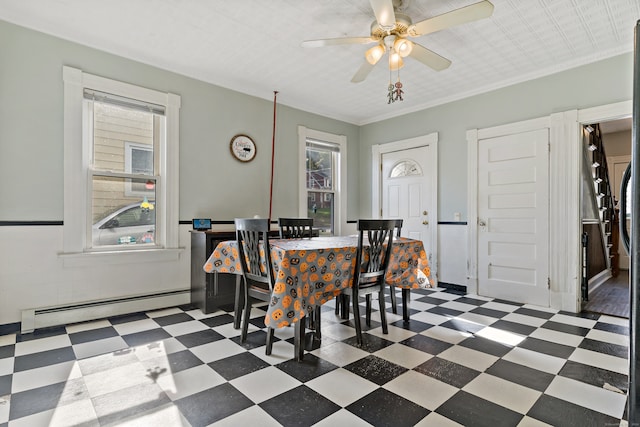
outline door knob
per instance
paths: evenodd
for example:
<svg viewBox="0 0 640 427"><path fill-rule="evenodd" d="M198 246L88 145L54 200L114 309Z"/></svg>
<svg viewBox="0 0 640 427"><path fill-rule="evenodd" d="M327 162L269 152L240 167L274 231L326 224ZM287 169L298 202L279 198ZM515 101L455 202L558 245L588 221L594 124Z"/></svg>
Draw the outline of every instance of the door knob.
<svg viewBox="0 0 640 427"><path fill-rule="evenodd" d="M428 213L425 209L423 212L423 215L428 215Z"/></svg>
<svg viewBox="0 0 640 427"><path fill-rule="evenodd" d="M486 222L483 220L482 219L478 219L478 226L482 227L486 226Z"/></svg>
<svg viewBox="0 0 640 427"><path fill-rule="evenodd" d="M423 225L428 225L429 223L429 222L425 220L425 221L422 222Z"/></svg>

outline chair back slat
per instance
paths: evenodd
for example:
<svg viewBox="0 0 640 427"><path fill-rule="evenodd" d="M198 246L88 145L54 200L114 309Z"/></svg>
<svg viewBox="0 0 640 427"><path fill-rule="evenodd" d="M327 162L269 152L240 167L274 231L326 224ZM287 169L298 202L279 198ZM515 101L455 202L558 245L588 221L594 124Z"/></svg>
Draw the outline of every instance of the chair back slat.
<svg viewBox="0 0 640 427"><path fill-rule="evenodd" d="M306 237L311 238L312 236L313 218L279 218L278 222L280 229L280 238L285 239L293 239Z"/></svg>
<svg viewBox="0 0 640 427"><path fill-rule="evenodd" d="M396 220L358 220L358 244L356 265L362 267L356 269L354 277L354 286L359 286L365 283L369 286L376 284L381 285L384 283L386 272L390 260ZM364 236L366 231L368 246L365 245Z"/></svg>
<svg viewBox="0 0 640 427"><path fill-rule="evenodd" d="M265 289L273 290L274 277L269 246L269 231L270 227L268 219L245 219L235 218L237 245L238 243L239 256L244 276L246 280L263 284Z"/></svg>

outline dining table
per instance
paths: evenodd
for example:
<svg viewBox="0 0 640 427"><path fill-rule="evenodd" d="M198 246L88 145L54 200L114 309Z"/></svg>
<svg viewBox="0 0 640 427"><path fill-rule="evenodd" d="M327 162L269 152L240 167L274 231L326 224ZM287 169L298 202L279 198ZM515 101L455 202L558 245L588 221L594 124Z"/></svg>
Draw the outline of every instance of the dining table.
<svg viewBox="0 0 640 427"><path fill-rule="evenodd" d="M358 235L349 236L325 236L297 239L269 239L269 243L275 279L270 300L265 317L265 325L275 328L287 327L313 313L314 309L341 294L342 290L352 286L358 241ZM431 287L429 262L422 241L403 237L394 237L391 256L386 278L386 283L402 289L414 289ZM237 240L220 241L203 266L204 272L211 273L216 272L242 275Z"/></svg>

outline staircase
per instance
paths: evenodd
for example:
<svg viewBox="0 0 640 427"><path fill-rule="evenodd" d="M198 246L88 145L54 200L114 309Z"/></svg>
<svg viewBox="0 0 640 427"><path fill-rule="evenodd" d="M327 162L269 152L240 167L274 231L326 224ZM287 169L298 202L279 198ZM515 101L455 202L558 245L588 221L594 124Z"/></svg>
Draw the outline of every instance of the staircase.
<svg viewBox="0 0 640 427"><path fill-rule="evenodd" d="M585 156L589 174L593 187L593 192L589 192L593 198L593 202L598 213L600 228L602 236L602 245L607 268L611 270L611 274L615 277L618 272L618 226L616 205L609 176L609 171L599 124L584 125Z"/></svg>

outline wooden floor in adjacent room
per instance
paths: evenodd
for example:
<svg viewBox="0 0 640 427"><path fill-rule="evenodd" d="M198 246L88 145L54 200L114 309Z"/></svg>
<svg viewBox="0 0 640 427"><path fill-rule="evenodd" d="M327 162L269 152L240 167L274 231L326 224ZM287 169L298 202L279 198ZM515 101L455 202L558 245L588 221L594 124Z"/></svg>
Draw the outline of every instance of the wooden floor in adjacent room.
<svg viewBox="0 0 640 427"><path fill-rule="evenodd" d="M629 290L629 270L620 270L618 277L612 277L589 294L589 301L583 306L583 311L605 314L620 317L628 318L630 309Z"/></svg>

